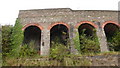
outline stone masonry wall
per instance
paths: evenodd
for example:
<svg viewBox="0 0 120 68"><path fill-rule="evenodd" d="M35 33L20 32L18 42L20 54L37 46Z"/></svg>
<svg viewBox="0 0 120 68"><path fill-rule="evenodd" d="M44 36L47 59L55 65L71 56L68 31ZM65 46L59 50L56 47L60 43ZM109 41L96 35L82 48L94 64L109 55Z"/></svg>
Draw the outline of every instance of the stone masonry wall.
<svg viewBox="0 0 120 68"><path fill-rule="evenodd" d="M71 43L71 52L73 53L77 53L76 49L74 48L74 44L72 40L73 37L75 37L75 32L78 32L78 25L79 27L82 23L86 23L90 24L96 28L97 32L96 32L99 39L101 52L108 51L109 51L108 47L107 46L106 38L104 30L104 26L108 23L112 23L118 26L119 28L120 26L120 22L118 22L118 11L112 11L96 10L72 10L68 8L61 8L59 9L43 9L27 10L20 10L18 18L20 19L20 22L23 26L23 30L31 25L34 25L40 28L42 32L41 32L41 55L47 55L49 54L50 44L50 30L54 25L61 24L65 25L69 30L69 36ZM48 43L45 43L43 42L47 42ZM45 44L43 45L42 45L43 43Z"/></svg>

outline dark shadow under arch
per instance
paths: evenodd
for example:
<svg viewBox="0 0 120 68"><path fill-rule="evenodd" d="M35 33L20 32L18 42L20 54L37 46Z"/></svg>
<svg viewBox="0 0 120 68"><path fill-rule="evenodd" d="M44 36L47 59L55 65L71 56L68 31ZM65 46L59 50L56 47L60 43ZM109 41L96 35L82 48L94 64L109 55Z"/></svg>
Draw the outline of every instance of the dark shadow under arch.
<svg viewBox="0 0 120 68"><path fill-rule="evenodd" d="M28 26L24 31L24 39L23 43L26 44L30 45L30 43L31 43L35 44L33 45L36 50L40 51L40 47L41 39L41 31L39 27L32 25L34 26L30 25L32 26Z"/></svg>
<svg viewBox="0 0 120 68"><path fill-rule="evenodd" d="M119 42L118 40L120 36L118 36L118 34L120 30L119 31L119 26L116 26L118 25L111 23L109 23L105 25L104 28L105 33L107 40L108 46L110 51L120 51L120 43L119 45L120 40Z"/></svg>
<svg viewBox="0 0 120 68"><path fill-rule="evenodd" d="M67 40L69 37L68 29L65 25L61 24L56 24L58 25L53 26L50 31L50 45L52 46L53 41L55 43L59 43L65 45L67 45Z"/></svg>
<svg viewBox="0 0 120 68"><path fill-rule="evenodd" d="M83 33L83 30L85 35L86 33L86 36L93 36L94 32L94 30L95 28L91 25L87 23L83 23L85 24L81 24L78 28L79 35ZM85 30L85 31L84 32L84 30Z"/></svg>
<svg viewBox="0 0 120 68"><path fill-rule="evenodd" d="M119 30L119 27L117 25L110 23L109 23L105 25L104 28L104 29L107 39L109 39L113 37L115 32Z"/></svg>
<svg viewBox="0 0 120 68"><path fill-rule="evenodd" d="M88 53L96 53L100 52L100 49L98 39L96 35L96 32L95 27L92 26L92 25L88 23L85 23L81 24L78 28L79 36L79 40L80 46L79 47L81 54Z"/></svg>

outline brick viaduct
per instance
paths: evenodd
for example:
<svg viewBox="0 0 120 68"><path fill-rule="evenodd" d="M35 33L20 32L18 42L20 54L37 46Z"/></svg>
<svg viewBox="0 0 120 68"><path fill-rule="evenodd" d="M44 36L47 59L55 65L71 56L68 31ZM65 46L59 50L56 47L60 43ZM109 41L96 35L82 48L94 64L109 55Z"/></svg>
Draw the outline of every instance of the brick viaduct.
<svg viewBox="0 0 120 68"><path fill-rule="evenodd" d="M70 44L71 48L70 47L71 53L76 54L77 52L78 51L74 48L74 44L73 39L76 35L76 32L79 32L78 28L81 26L81 29L86 28L90 29L91 31L91 27L95 28L96 30L96 35L97 35L99 39L100 47L101 52L109 51L109 47L107 45L107 38L106 34L109 34L111 32L115 33L114 32L115 29L120 27L120 22L118 22L118 11L114 11L96 10L72 10L68 8L61 8L57 9L44 9L26 10L20 10L19 14L18 19L20 19L20 22L23 26L22 30L24 31L25 40L29 41L28 40L37 38L37 42L36 40L38 46L37 49L39 49L41 55L49 55L51 39L57 34L58 31L62 30L68 32L69 40L70 40ZM57 30L58 27L60 30ZM51 37L52 35L53 37Z"/></svg>

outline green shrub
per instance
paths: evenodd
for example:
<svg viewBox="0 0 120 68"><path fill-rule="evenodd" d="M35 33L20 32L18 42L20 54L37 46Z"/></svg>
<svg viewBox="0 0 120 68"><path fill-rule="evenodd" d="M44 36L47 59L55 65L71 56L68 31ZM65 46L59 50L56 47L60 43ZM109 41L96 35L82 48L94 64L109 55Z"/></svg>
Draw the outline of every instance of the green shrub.
<svg viewBox="0 0 120 68"><path fill-rule="evenodd" d="M80 40L81 38L80 43L81 47L80 45L81 51L83 53L96 53L100 51L99 43L97 38L95 36L94 38L86 36L85 34L84 34L80 36Z"/></svg>
<svg viewBox="0 0 120 68"><path fill-rule="evenodd" d="M63 61L65 56L67 56L69 53L70 52L68 47L64 45L56 43L56 44L53 45L50 52L50 58L55 59L59 61Z"/></svg>
<svg viewBox="0 0 120 68"><path fill-rule="evenodd" d="M2 41L2 54L4 57L8 55L10 50L11 42L10 38L12 33L12 28L14 28L10 25L5 25L3 26L2 27L2 37L1 35Z"/></svg>
<svg viewBox="0 0 120 68"><path fill-rule="evenodd" d="M80 44L79 35L77 31L75 38L73 38L74 43L75 47L75 49L77 49L81 54Z"/></svg>
<svg viewBox="0 0 120 68"><path fill-rule="evenodd" d="M110 51L120 51L120 32L119 31L115 32L115 33L111 39L108 39L108 43Z"/></svg>
<svg viewBox="0 0 120 68"><path fill-rule="evenodd" d="M88 53L95 53L100 52L100 49L98 39L95 33L95 31L93 35L94 36L88 36L84 33L85 31L84 29L82 33L83 34L78 35L78 33L74 39L75 47L81 54ZM79 36L80 37L78 37L78 36ZM78 39L79 38L79 41Z"/></svg>
<svg viewBox="0 0 120 68"><path fill-rule="evenodd" d="M20 47L22 44L24 36L23 35L22 26L19 21L21 21L17 19L14 27L13 28L12 34L11 37L11 54L10 55L15 57L16 55L16 57L19 56L20 48Z"/></svg>
<svg viewBox="0 0 120 68"><path fill-rule="evenodd" d="M2 28L0 24L0 51L2 51Z"/></svg>
<svg viewBox="0 0 120 68"><path fill-rule="evenodd" d="M0 68L2 65L2 52L1 54L2 50L2 44L1 46L2 40L2 35L1 28L1 24L0 26Z"/></svg>
<svg viewBox="0 0 120 68"><path fill-rule="evenodd" d="M35 50L34 43L34 41L32 41L28 44L30 45L26 44L22 45L21 48L19 55L21 57L32 57L37 55L37 50Z"/></svg>
<svg viewBox="0 0 120 68"><path fill-rule="evenodd" d="M82 57L80 58L79 58L74 55L74 58L65 58L64 61L64 65L67 66L90 66L92 63L91 64L90 60L87 59ZM75 57L76 57L76 58L75 59Z"/></svg>

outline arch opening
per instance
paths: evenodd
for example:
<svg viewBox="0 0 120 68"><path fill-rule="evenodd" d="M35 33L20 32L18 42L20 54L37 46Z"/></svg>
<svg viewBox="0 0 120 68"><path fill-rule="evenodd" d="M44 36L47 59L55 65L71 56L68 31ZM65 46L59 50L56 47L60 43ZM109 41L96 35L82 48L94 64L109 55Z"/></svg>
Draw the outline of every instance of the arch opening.
<svg viewBox="0 0 120 68"><path fill-rule="evenodd" d="M86 33L86 36L93 36L94 31L94 27L92 25L85 23L86 24L81 24L78 29L79 35L80 35L84 32L85 35Z"/></svg>
<svg viewBox="0 0 120 68"><path fill-rule="evenodd" d="M79 41L80 45L80 49L81 53L84 53L82 54L87 53L95 53L100 52L100 49L98 39L96 35L95 27L87 23L83 23L85 24L81 24L78 28L79 38L80 43Z"/></svg>
<svg viewBox="0 0 120 68"><path fill-rule="evenodd" d="M120 42L119 44L120 40L119 37L120 39L120 33L119 26L116 26L118 25L111 23L109 23L105 25L104 28L105 33L107 40L110 52L111 51L120 51Z"/></svg>
<svg viewBox="0 0 120 68"><path fill-rule="evenodd" d="M41 39L41 29L39 27L35 26L31 25L33 26L28 26L24 31L24 39L23 43L28 45L29 47L29 45L33 47L35 50L40 51L40 47Z"/></svg>
<svg viewBox="0 0 120 68"><path fill-rule="evenodd" d="M105 33L108 40L112 38L113 37L115 32L119 30L119 27L117 25L110 23L109 23L105 25L104 28Z"/></svg>
<svg viewBox="0 0 120 68"><path fill-rule="evenodd" d="M61 24L56 24L58 25L53 26L50 31L50 46L53 47L51 46L55 43L66 45L67 45L69 36L68 29L65 25Z"/></svg>

